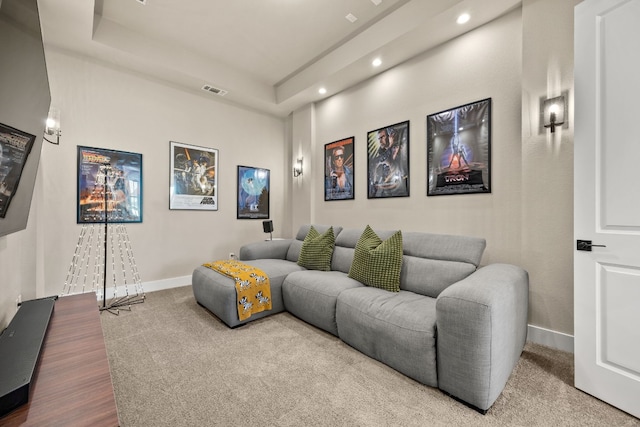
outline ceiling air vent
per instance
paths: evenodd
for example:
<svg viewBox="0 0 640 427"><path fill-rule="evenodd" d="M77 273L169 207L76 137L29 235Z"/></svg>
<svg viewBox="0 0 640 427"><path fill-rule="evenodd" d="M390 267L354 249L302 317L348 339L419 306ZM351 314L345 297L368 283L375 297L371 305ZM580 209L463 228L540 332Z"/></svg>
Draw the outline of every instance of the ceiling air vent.
<svg viewBox="0 0 640 427"><path fill-rule="evenodd" d="M217 95L222 96L226 95L228 92L228 91L206 84L202 87L202 90L210 92Z"/></svg>

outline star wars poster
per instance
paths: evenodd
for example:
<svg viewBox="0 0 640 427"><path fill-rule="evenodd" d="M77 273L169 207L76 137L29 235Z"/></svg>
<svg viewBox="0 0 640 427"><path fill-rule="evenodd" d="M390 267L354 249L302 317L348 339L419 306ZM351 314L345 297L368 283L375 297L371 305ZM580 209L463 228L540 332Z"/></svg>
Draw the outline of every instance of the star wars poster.
<svg viewBox="0 0 640 427"><path fill-rule="evenodd" d="M214 149L184 144L172 141L170 144L171 162L170 209L201 210L218 210L218 183L217 179L218 165L218 150Z"/></svg>
<svg viewBox="0 0 640 427"><path fill-rule="evenodd" d="M325 201L354 199L354 137L350 137L345 139L325 144Z"/></svg>
<svg viewBox="0 0 640 427"><path fill-rule="evenodd" d="M35 136L3 124L0 124L0 218L5 218L7 212L11 201L16 191L28 156L35 140Z"/></svg>
<svg viewBox="0 0 640 427"><path fill-rule="evenodd" d="M78 178L77 223L101 223L105 221L115 223L129 223L142 222L142 154L97 148L78 146Z"/></svg>
<svg viewBox="0 0 640 427"><path fill-rule="evenodd" d="M479 193L491 193L490 177L491 98L483 100L427 116L427 192L427 196Z"/></svg>
<svg viewBox="0 0 640 427"><path fill-rule="evenodd" d="M409 120L368 132L367 136L368 168L368 198L406 197L410 196L409 187Z"/></svg>
<svg viewBox="0 0 640 427"><path fill-rule="evenodd" d="M237 183L238 198L237 201L237 219L269 219L270 184L270 170L252 167L242 166L238 166Z"/></svg>

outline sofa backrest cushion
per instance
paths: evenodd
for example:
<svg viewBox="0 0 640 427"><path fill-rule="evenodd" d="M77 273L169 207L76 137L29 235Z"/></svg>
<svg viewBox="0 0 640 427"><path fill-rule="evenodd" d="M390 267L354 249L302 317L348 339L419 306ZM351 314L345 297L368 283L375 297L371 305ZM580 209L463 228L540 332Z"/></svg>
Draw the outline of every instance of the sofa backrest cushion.
<svg viewBox="0 0 640 427"><path fill-rule="evenodd" d="M436 298L444 289L474 272L480 263L486 244L485 239L475 237L447 235L403 231L403 260L400 281L400 289L406 290ZM364 229L343 229L337 237L332 262L332 269L348 273L353 259L354 248ZM381 240L386 240L396 231L374 230Z"/></svg>
<svg viewBox="0 0 640 427"><path fill-rule="evenodd" d="M296 237L292 241L286 256L286 259L293 262L298 262L303 242L309 231L312 225L316 231L320 234L324 234L330 227L333 227L333 234L337 237L342 230L342 226L336 226L312 224L306 224L301 226L297 233Z"/></svg>

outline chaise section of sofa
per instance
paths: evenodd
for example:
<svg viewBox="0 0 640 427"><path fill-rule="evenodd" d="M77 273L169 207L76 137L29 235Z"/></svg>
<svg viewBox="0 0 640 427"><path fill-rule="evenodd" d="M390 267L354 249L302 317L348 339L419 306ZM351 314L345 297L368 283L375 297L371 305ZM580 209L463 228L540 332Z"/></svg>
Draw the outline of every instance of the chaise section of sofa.
<svg viewBox="0 0 640 427"><path fill-rule="evenodd" d="M250 318L240 321L238 315L235 281L207 267L201 266L196 267L192 274L192 287L196 301L214 314L229 327L235 327L285 310L282 298L282 285L286 277L293 272L303 270L300 266L284 259L264 258L265 259L248 260L244 262L265 271L270 280L272 309L254 314ZM283 246L283 241L272 241L277 243L269 247L274 253L278 253L278 245Z"/></svg>

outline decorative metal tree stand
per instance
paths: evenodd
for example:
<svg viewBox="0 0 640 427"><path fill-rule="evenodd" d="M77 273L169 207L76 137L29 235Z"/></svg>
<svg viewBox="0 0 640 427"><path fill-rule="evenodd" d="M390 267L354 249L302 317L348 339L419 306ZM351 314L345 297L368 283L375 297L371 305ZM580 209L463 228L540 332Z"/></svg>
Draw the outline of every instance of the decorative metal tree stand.
<svg viewBox="0 0 640 427"><path fill-rule="evenodd" d="M86 292L90 290L95 291L101 303L100 311L108 311L113 314L119 314L119 309L131 310L131 305L144 302L145 296L138 271L129 237L125 225L121 223L109 223L108 215L104 214L104 223L94 224L83 224L75 250L71 261L63 288L62 295L66 295ZM107 189L113 186L109 178L111 169L110 165L106 164L101 167L97 180L103 184L103 213L108 213ZM110 260L113 289L113 296L107 303L107 268ZM118 283L124 290L124 296L118 296ZM110 258L108 251L110 247Z"/></svg>
<svg viewBox="0 0 640 427"><path fill-rule="evenodd" d="M83 224L63 288L63 295L95 291L101 303L99 307L101 311L108 311L113 314L119 314L119 309L131 310L131 305L144 302L145 295L129 238L125 225L121 224ZM113 296L107 302L107 267L110 263L113 289ZM124 291L124 295L119 296L118 283L121 283L120 292ZM110 246L110 256L108 251Z"/></svg>

